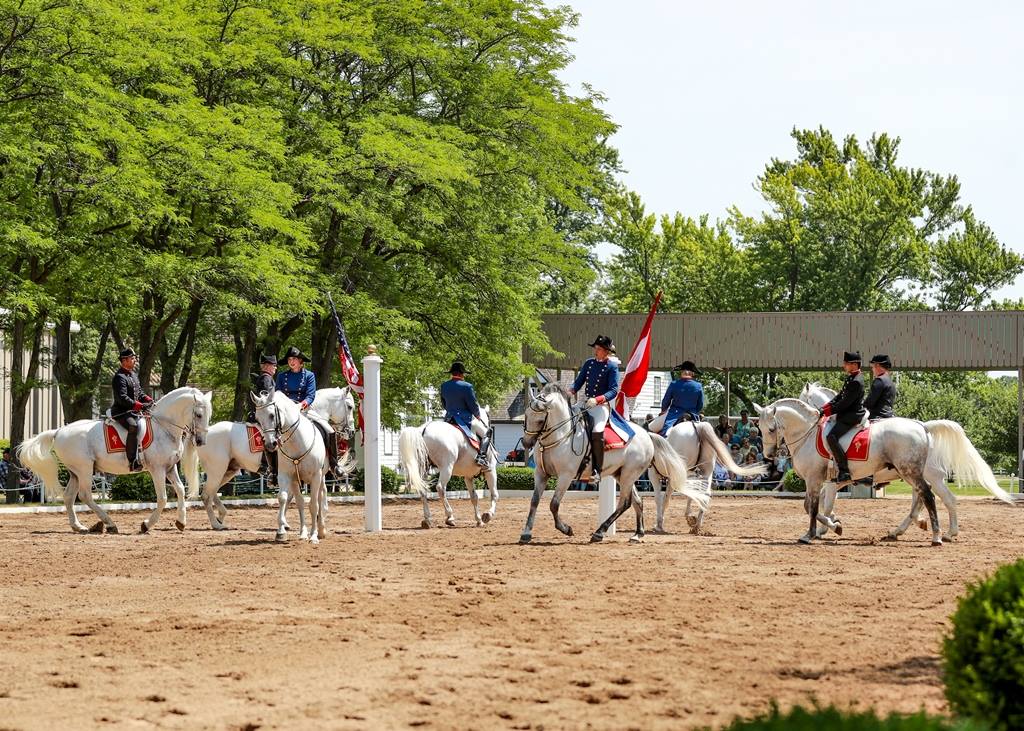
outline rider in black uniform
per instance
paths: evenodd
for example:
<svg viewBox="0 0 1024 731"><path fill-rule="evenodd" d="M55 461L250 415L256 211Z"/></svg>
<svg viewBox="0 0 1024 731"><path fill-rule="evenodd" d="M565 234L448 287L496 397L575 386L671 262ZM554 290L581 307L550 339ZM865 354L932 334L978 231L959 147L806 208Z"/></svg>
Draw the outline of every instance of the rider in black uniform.
<svg viewBox="0 0 1024 731"><path fill-rule="evenodd" d="M851 480L846 454L840 446L839 441L841 437L860 423L866 413L863 404L865 390L861 368L861 357L859 353L846 351L844 355L844 368L847 378L837 396L818 411L825 416L836 415L836 422L827 439L831 451L836 462L838 473L837 482L847 482Z"/></svg>
<svg viewBox="0 0 1024 731"><path fill-rule="evenodd" d="M138 442L138 431L142 411L152 405L153 399L144 393L138 377L134 370L137 360L137 353L130 346L121 351L119 356L120 366L112 380L113 404L111 408L111 417L127 429L125 447L130 470L134 472L143 470Z"/></svg>
<svg viewBox="0 0 1024 731"><path fill-rule="evenodd" d="M864 402L871 420L889 418L894 416L894 403L898 394L897 389L889 373L892 365L888 355L880 354L874 356L869 363L872 367L873 379L869 392Z"/></svg>
<svg viewBox="0 0 1024 731"><path fill-rule="evenodd" d="M264 393L273 394L276 388L275 381L278 359L276 355L269 355L263 354L260 359L260 372L256 378L254 386L254 393L258 395ZM268 469L268 483L273 486L277 486L278 468L278 454L276 450L272 452L263 450L263 459ZM247 419L251 424L256 422L254 411L249 411Z"/></svg>

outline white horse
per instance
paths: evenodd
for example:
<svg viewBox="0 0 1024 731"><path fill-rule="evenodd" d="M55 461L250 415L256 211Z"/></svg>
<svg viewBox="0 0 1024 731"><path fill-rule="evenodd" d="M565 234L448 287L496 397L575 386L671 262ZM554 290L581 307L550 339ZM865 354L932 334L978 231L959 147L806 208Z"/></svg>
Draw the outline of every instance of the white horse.
<svg viewBox="0 0 1024 731"><path fill-rule="evenodd" d="M279 450L279 503L277 541L286 540L287 525L285 515L289 497L294 495L300 517L300 539L317 543L326 536L324 513L326 509L326 473L329 466L326 459L326 447L314 423L302 415L300 408L283 393L278 391L272 393L251 394L257 421L264 436L264 448L270 451ZM307 530L301 487L303 483L310 485L310 523L311 529Z"/></svg>
<svg viewBox="0 0 1024 731"><path fill-rule="evenodd" d="M59 464L63 464L70 474L67 486L62 489L68 519L72 530L79 533L108 531L117 534L117 527L108 514L92 497L91 486L93 473L128 474L130 470L126 451L107 452L103 420L80 420L54 430L45 431L21 444L18 452L21 462L42 478L46 500L56 499L61 490L58 474ZM142 462L152 477L157 499L156 508L141 525L141 532L146 533L155 526L166 503L166 482L171 477L177 500L177 529L184 530L186 526L185 493L176 465L181 461L191 488L190 498L198 497L198 462L195 447L203 445L208 429L212 406L212 393L204 394L196 388L184 387L173 390L154 403L147 428L153 429L152 442L141 453ZM78 519L73 507L76 495L101 519L89 530ZM144 436L140 428L140 444ZM119 428L122 439L125 429Z"/></svg>
<svg viewBox="0 0 1024 731"><path fill-rule="evenodd" d="M984 485L992 494L1010 504L1015 504L1015 500L999 487L991 470L978 453L958 423L945 420L924 423L897 417L873 423L867 460L850 462L853 481L893 471L917 491L928 512L932 534L932 545L941 546L942 541L933 490L938 488L950 471L956 473L958 479L968 479ZM807 484L807 505L810 522L809 531L798 540L809 544L817 535L820 490L825 479L829 460L819 454L815 443L819 419L818 410L798 399L787 398L777 401L761 410L760 420L766 457L772 457L781 437L790 446L794 469Z"/></svg>
<svg viewBox="0 0 1024 731"><path fill-rule="evenodd" d="M578 408L572 407L570 395L558 384L553 383L546 386L529 404L525 416L523 444L528 448L532 447L535 461L535 485L528 517L519 543L530 543L536 511L549 476L557 476L557 484L551 504L556 529L569 537L573 534L572 528L561 520L558 513L564 494L577 475L590 437ZM669 480L669 490L678 490L697 503L701 510L706 510L710 500L710 490L700 483L695 487L688 482L687 465L664 437L638 428L626 448L605 451L602 477L615 477L621 488L621 496L616 509L591 536L591 542L600 542L611 524L632 505L636 515L636 531L629 541L638 543L644 536L642 501L634 483L646 469L654 468L657 481L663 476ZM587 478L591 472L589 462L580 477Z"/></svg>
<svg viewBox="0 0 1024 731"><path fill-rule="evenodd" d="M669 443L688 465L706 482L709 496L716 462L721 462L725 468L735 475L750 476L764 474L769 470L764 465L742 466L735 463L728 448L716 435L711 423L681 420L671 427L666 436ZM653 532L664 533L664 516L672 492L659 480L653 484L657 513L656 525ZM695 517L690 514L695 502L688 498L685 516L693 534L699 533L707 512L706 508L699 508ZM659 433L664 422L663 416L659 416L648 425L651 432Z"/></svg>
<svg viewBox="0 0 1024 731"><path fill-rule="evenodd" d="M224 530L227 510L219 495L219 490L243 470L255 474L262 466L263 450L253 452L250 444L247 425L242 422L225 422L214 423L209 429L205 445L199 449L199 458L206 471L207 479L202 489L202 498L213 530ZM318 390L313 407L330 421L337 433L350 440L354 434L354 400L348 388L330 388ZM354 462L343 455L340 466L344 474L354 468ZM292 491L289 500L294 502L297 491Z"/></svg>
<svg viewBox="0 0 1024 731"><path fill-rule="evenodd" d="M842 536L843 527L840 519L836 517L834 509L838 488L835 482L828 481L824 484L821 495L821 512L819 519L818 537L824 536L831 529ZM944 480L933 487L947 509L949 527L943 538L947 541L951 541L959 534L956 498ZM805 385L800 394L800 400L817 408L821 408L836 396L836 391L814 382ZM896 528L889 532L887 538L894 540L904 533L915 520L921 530L927 530L927 523L923 518L918 519L922 504L915 490L912 494L911 509L906 519ZM899 478L892 470L875 475L875 481L882 482Z"/></svg>
<svg viewBox="0 0 1024 731"><path fill-rule="evenodd" d="M446 515L446 525L455 526L454 513L446 494L446 487L452 476L459 476L463 478L471 499L477 527L487 523L495 516L498 498L497 483L497 453L493 446L488 450L486 467L482 467L476 462L477 450L473 448L460 428L437 419L421 427L404 427L399 436L399 450L401 463L410 487L421 495L424 517L421 524L423 528L431 528L432 524L428 501L429 485L426 479L427 471L432 464L438 468L437 493L444 507ZM489 490L491 507L481 515L479 511L478 498L474 484L475 477L482 474ZM489 428L489 417L486 409L481 408L479 419Z"/></svg>

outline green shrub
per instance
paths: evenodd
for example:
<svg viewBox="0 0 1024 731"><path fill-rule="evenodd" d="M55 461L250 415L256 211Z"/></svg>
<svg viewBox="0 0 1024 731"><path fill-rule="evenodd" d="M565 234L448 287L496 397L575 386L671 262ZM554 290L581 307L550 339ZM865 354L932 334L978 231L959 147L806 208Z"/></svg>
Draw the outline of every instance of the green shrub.
<svg viewBox="0 0 1024 731"><path fill-rule="evenodd" d="M860 712L843 712L832 707L809 709L797 707L783 714L776 707L767 713L752 719L738 719L728 726L724 731L956 731L983 731L983 727L961 722L954 722L947 719L927 716L922 713L906 716L894 714L880 719L874 711Z"/></svg>
<svg viewBox="0 0 1024 731"><path fill-rule="evenodd" d="M782 489L787 492L802 492L806 491L806 485L804 480L793 470L789 469L783 477L782 484Z"/></svg>
<svg viewBox="0 0 1024 731"><path fill-rule="evenodd" d="M943 643L945 693L952 709L961 715L988 723L996 731L1024 728L1024 558L999 568L988 578L970 586L952 617L952 630Z"/></svg>
<svg viewBox="0 0 1024 731"><path fill-rule="evenodd" d="M401 491L402 481L398 473L394 470L385 466L381 466L381 489L383 494L397 494ZM358 468L351 473L350 480L351 488L356 492L364 492L365 488L365 472L363 468Z"/></svg>
<svg viewBox="0 0 1024 731"><path fill-rule="evenodd" d="M151 476L148 472L141 472L130 474L120 475L116 477L111 487L111 498L116 501L135 502L152 502L156 500L155 490Z"/></svg>
<svg viewBox="0 0 1024 731"><path fill-rule="evenodd" d="M497 483L499 491L504 490L525 490L532 491L534 488L534 469L527 467L497 467Z"/></svg>

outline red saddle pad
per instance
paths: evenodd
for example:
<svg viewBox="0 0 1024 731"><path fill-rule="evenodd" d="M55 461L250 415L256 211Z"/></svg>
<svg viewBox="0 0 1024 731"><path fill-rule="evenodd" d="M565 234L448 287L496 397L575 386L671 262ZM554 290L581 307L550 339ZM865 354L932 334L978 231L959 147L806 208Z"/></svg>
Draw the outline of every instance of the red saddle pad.
<svg viewBox="0 0 1024 731"><path fill-rule="evenodd" d="M866 461L868 457L870 444L870 427L859 431L854 437L846 452L847 459L851 461ZM818 453L823 457L832 460L832 455L823 439L821 426L819 426L817 433L816 444Z"/></svg>
<svg viewBox="0 0 1024 731"><path fill-rule="evenodd" d="M460 432L469 442L473 448L479 450L480 445L479 440L474 437L468 436L464 430L460 427L458 425L449 423L449 427L450 426Z"/></svg>
<svg viewBox="0 0 1024 731"><path fill-rule="evenodd" d="M104 423L104 430L106 451L109 453L124 452L126 447L120 435L113 424L109 423ZM145 417L146 430L141 445L141 449L144 450L150 446L153 440L153 432L151 419L150 415Z"/></svg>
<svg viewBox="0 0 1024 731"><path fill-rule="evenodd" d="M249 448L251 453L258 453L264 451L264 443L261 431L258 426L246 424Z"/></svg>
<svg viewBox="0 0 1024 731"><path fill-rule="evenodd" d="M605 449L620 449L626 447L627 443L609 424L605 429L604 435L605 443Z"/></svg>

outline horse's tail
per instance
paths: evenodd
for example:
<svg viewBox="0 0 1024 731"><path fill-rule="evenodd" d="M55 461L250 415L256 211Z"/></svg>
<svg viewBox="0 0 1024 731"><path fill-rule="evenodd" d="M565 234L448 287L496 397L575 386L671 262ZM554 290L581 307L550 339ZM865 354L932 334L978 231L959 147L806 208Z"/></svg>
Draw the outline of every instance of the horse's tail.
<svg viewBox="0 0 1024 731"><path fill-rule="evenodd" d="M59 479L59 465L58 461L51 451L57 430L48 430L22 442L17 449L17 457L21 463L42 479L44 488L44 501L57 500L64 492Z"/></svg>
<svg viewBox="0 0 1024 731"><path fill-rule="evenodd" d="M696 422L695 425L699 439L708 445L714 450L718 460L728 471L735 475L742 476L751 476L762 475L768 473L768 467L762 463L749 466L742 466L737 464L732 457L730 450L726 448L723 442L718 438L710 424L706 422Z"/></svg>
<svg viewBox="0 0 1024 731"><path fill-rule="evenodd" d="M928 421L924 425L932 440L932 456L938 465L948 473L953 471L960 485L965 480L977 482L999 499L1010 504L1018 504L1019 500L1009 494L999 486L991 469L970 441L961 425L951 420Z"/></svg>
<svg viewBox="0 0 1024 731"><path fill-rule="evenodd" d="M414 427L407 427L402 429L399 440L400 459L406 474L407 485L412 489L424 495L429 492L429 485L425 478L425 473L429 459L426 444L422 432L422 428Z"/></svg>
<svg viewBox="0 0 1024 731"><path fill-rule="evenodd" d="M668 477L671 490L680 492L697 503L702 510L708 509L711 497L709 487L704 481L691 481L688 477L688 469L686 463L672 447L667 440L653 432L650 436L654 447L654 456L652 463L659 473Z"/></svg>
<svg viewBox="0 0 1024 731"><path fill-rule="evenodd" d="M199 498L201 489L199 469L199 457L198 450L191 439L186 439L180 461L180 465L188 486L187 499L191 500L195 500Z"/></svg>
<svg viewBox="0 0 1024 731"><path fill-rule="evenodd" d="M357 466L357 460L353 455L351 449L347 449L340 457L338 461L338 470L339 474L335 477L348 476L353 472Z"/></svg>

